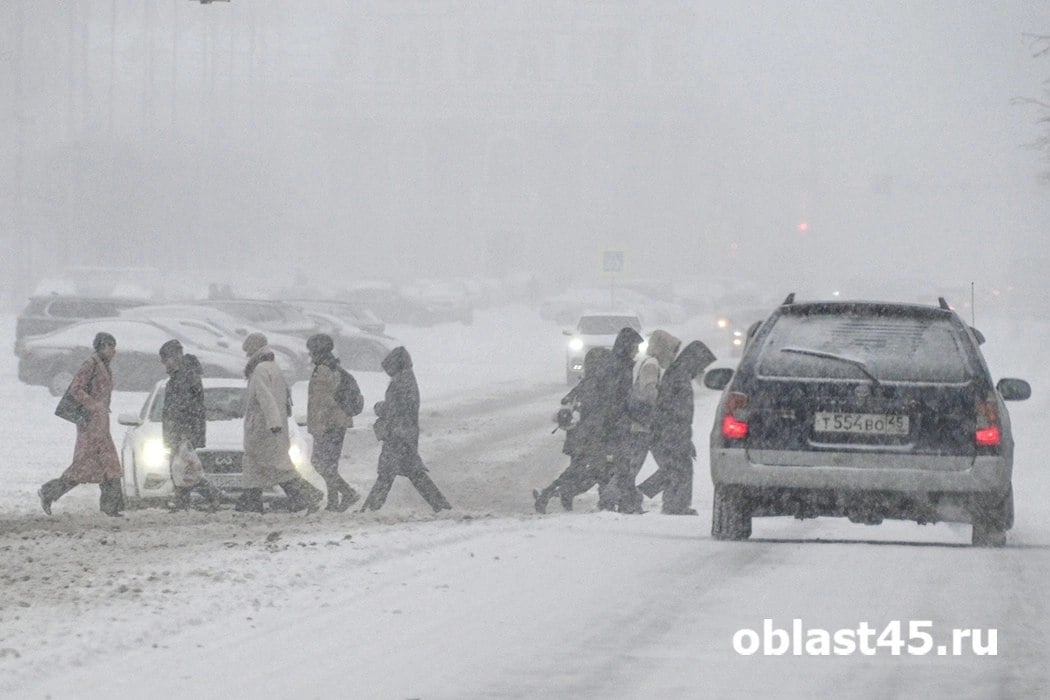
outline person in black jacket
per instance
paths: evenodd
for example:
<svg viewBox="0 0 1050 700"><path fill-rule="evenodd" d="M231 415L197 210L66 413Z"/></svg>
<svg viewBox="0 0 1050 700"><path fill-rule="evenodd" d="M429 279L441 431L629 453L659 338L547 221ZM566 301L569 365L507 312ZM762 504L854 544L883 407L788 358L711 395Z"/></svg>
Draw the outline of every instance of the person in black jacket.
<svg viewBox="0 0 1050 700"><path fill-rule="evenodd" d="M382 368L391 378L383 401L376 403L375 410L377 418L374 431L383 444L378 462L378 476L360 511L380 509L384 504L396 475L406 476L435 512L452 508L448 501L430 478L418 452L419 423L418 418L420 403L418 388L412 367L412 360L407 350L400 346L393 349L381 363Z"/></svg>
<svg viewBox="0 0 1050 700"><path fill-rule="evenodd" d="M632 513L641 513L641 497L638 493L630 467L632 419L628 411L628 404L633 383L634 360L643 341L642 336L632 328L624 327L618 334L614 342L608 366L602 374L601 387L602 401L605 407L602 439L602 445L605 455L602 480L599 486L599 508Z"/></svg>
<svg viewBox="0 0 1050 700"><path fill-rule="evenodd" d="M607 367L611 357L610 350L596 346L585 354L582 380L560 401L563 407L559 412L559 416L566 416L565 411L569 412L570 422L559 421L559 426L567 430L562 452L570 457L569 466L543 490L533 490L536 512L545 514L548 501L555 495L559 496L564 510L573 510L573 498L584 493L601 481L601 469L604 465L605 455L601 445L601 437L605 414L601 395L599 391L601 371ZM572 414L578 417L572 420Z"/></svg>
<svg viewBox="0 0 1050 700"><path fill-rule="evenodd" d="M652 423L652 454L658 466L657 470L639 486L640 491L651 498L663 490L662 513L678 515L697 515L695 509L691 508L693 477L693 460L697 454L692 439L692 426L694 414L694 402L693 381L702 374L703 370L717 358L701 341L692 341L679 352L659 382Z"/></svg>
<svg viewBox="0 0 1050 700"><path fill-rule="evenodd" d="M182 344L175 339L164 342L159 351L160 358L169 376L165 389L162 411L162 432L164 444L175 460L184 441L193 450L204 448L206 443L206 418L203 387L201 378L202 368L197 358L191 354L184 354ZM197 491L206 499L212 509L217 509L223 494L201 475L192 474L180 479L175 485L175 496L171 510L185 510L190 504L192 491Z"/></svg>

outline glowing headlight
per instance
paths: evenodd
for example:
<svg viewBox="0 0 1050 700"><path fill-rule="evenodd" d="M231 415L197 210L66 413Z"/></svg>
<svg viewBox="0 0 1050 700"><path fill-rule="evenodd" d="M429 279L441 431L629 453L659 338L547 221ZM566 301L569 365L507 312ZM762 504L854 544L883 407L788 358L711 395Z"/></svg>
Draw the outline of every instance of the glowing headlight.
<svg viewBox="0 0 1050 700"><path fill-rule="evenodd" d="M645 355L647 350L648 344L648 340L643 340L638 347L638 355Z"/></svg>
<svg viewBox="0 0 1050 700"><path fill-rule="evenodd" d="M718 318L717 323L718 328L723 329L727 328L729 324L727 319L723 318Z"/></svg>
<svg viewBox="0 0 1050 700"><path fill-rule="evenodd" d="M739 330L735 330L734 332L733 330L733 336L738 338L743 336L743 332Z"/></svg>
<svg viewBox="0 0 1050 700"><path fill-rule="evenodd" d="M290 447L288 453L293 464L297 470L302 468L303 462L303 455L302 450L297 443L293 443Z"/></svg>
<svg viewBox="0 0 1050 700"><path fill-rule="evenodd" d="M169 461L170 450L165 446L162 439L150 439L145 442L141 451L141 458L144 466L155 469L164 467L168 465Z"/></svg>
<svg viewBox="0 0 1050 700"><path fill-rule="evenodd" d="M575 352L578 352L582 350L584 346L584 343L582 339L577 337L573 337L568 344L569 349Z"/></svg>

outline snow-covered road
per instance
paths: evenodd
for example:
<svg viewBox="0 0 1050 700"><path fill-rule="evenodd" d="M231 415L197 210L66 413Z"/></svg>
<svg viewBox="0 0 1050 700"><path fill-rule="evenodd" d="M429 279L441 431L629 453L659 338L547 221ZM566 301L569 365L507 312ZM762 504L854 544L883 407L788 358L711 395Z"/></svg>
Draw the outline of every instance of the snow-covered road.
<svg viewBox="0 0 1050 700"><path fill-rule="evenodd" d="M0 696L27 698L160 697L229 698L699 697L1045 697L1049 685L1046 581L1050 579L1050 479L1041 462L1050 445L1045 429L1044 370L1037 361L1046 329L1018 334L1007 325L986 333L993 374L1027 377L1036 391L1032 401L1011 406L1016 438L1017 525L1005 550L970 549L968 526L893 524L869 527L831 520L756 519L753 539L735 544L709 539L710 490L705 446L715 395L697 391L697 518L661 516L655 506L642 517L593 512L593 496L581 498L576 513L531 514L530 489L550 481L566 463L549 419L561 394L558 359L527 365L520 357L558 347L549 337L500 358L501 367L473 369L474 381L433 387L439 401L423 396L424 458L456 509L435 519L406 484L398 484L380 514L251 515L133 511L122 521L107 520L95 510L96 493L85 488L70 493L50 519L38 512L32 489L66 460L72 443L50 416L53 400L43 389L18 385L10 364L0 364L3 430L17 461L0 495ZM909 621L929 621L935 645L930 655L893 655L883 646L873 655L739 655L732 640L740 629L762 630L764 618L787 630L799 618L806 630L877 629L900 620L906 644ZM997 655L935 653L954 628L997 630ZM344 470L363 489L370 485L375 450L362 430ZM479 345L508 322L482 316L470 331ZM427 348L420 347L416 367L425 388ZM509 325L519 332L542 332L522 317ZM131 406L142 396L117 395ZM484 381L488 370L503 383Z"/></svg>

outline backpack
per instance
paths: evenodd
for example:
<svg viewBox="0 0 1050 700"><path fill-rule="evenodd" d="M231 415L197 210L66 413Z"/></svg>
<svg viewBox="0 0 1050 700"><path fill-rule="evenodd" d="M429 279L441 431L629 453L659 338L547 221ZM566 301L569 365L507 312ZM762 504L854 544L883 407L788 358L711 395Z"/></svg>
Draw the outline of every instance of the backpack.
<svg viewBox="0 0 1050 700"><path fill-rule="evenodd" d="M340 374L340 382L335 394L335 400L342 410L350 416L357 416L362 412L364 404L364 398L354 377L346 370L340 366L338 370Z"/></svg>

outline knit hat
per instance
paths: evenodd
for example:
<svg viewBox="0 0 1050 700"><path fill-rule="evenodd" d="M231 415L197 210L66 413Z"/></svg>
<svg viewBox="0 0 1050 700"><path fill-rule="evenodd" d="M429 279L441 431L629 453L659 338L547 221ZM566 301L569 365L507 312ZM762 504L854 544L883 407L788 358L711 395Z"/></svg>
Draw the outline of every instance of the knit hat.
<svg viewBox="0 0 1050 700"><path fill-rule="evenodd" d="M106 332L98 332L93 341L93 349L96 351L100 350L103 346L116 347L116 341L114 336Z"/></svg>
<svg viewBox="0 0 1050 700"><path fill-rule="evenodd" d="M159 353L161 360L177 356L183 352L183 347L179 341L175 339L167 340L160 348Z"/></svg>
<svg viewBox="0 0 1050 700"><path fill-rule="evenodd" d="M306 344L308 351L312 354L318 354L322 355L332 353L334 349L334 342L330 335L322 333L313 335L308 339Z"/></svg>
<svg viewBox="0 0 1050 700"><path fill-rule="evenodd" d="M268 344L268 340L264 334L259 332L253 332L246 336L242 345L242 350L249 355L253 355Z"/></svg>

